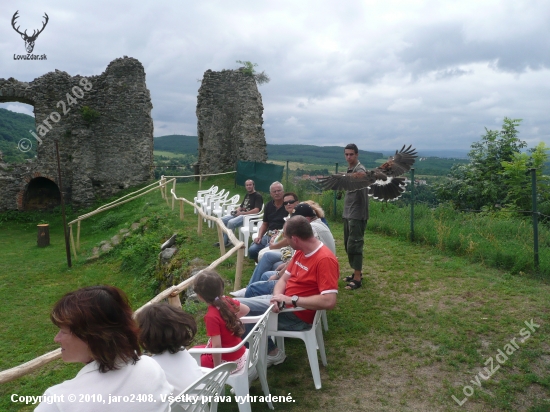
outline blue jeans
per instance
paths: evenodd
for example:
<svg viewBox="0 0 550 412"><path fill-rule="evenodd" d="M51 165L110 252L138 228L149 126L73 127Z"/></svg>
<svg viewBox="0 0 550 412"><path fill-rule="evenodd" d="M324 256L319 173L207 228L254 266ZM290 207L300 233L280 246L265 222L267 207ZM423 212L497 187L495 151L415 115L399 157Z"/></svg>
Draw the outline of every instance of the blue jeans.
<svg viewBox="0 0 550 412"><path fill-rule="evenodd" d="M261 280L263 274L268 271L274 270L282 263L281 258L281 254L280 250L275 250L264 253L262 259L258 263L250 279L249 284L250 285ZM265 294L270 294L269 292ZM250 254L250 248L249 251Z"/></svg>
<svg viewBox="0 0 550 412"><path fill-rule="evenodd" d="M298 331L311 329L312 325L305 322L299 318L292 312L285 312L283 313L279 313L278 318L278 330ZM238 298L238 300L246 305L250 308L249 316L258 316L264 314L270 305L271 294L252 298ZM277 347L271 339L267 339L268 343L268 352L270 352ZM255 325L252 324L245 324L245 337Z"/></svg>
<svg viewBox="0 0 550 412"><path fill-rule="evenodd" d="M259 252L268 245L271 238L270 236L266 235L264 235L259 243L252 242L252 244L249 248L248 252L249 258L254 260L257 261Z"/></svg>
<svg viewBox="0 0 550 412"><path fill-rule="evenodd" d="M246 298L250 298L265 295L272 295L275 285L279 280L267 280L277 272L273 271L268 271L263 274L260 281L249 284L246 289L245 296Z"/></svg>
<svg viewBox="0 0 550 412"><path fill-rule="evenodd" d="M243 225L243 215L238 216L226 215L221 218L222 221L228 229L232 230ZM224 233L223 234L224 243L228 245L228 236Z"/></svg>

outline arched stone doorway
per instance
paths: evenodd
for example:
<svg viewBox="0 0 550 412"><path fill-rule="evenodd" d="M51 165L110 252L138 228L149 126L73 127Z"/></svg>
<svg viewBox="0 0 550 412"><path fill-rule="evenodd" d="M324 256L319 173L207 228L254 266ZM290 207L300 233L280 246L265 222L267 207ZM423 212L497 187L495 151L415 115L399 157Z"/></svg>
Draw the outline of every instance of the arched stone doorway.
<svg viewBox="0 0 550 412"><path fill-rule="evenodd" d="M23 202L23 210L48 210L60 205L61 203L61 196L60 191L56 183L49 179L42 177L37 177L30 181L25 192Z"/></svg>

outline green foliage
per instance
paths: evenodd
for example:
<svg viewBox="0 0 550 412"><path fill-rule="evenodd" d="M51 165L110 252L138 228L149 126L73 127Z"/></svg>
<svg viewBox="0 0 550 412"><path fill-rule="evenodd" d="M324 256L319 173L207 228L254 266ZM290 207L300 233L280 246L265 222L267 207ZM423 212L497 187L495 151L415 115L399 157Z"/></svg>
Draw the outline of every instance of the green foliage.
<svg viewBox="0 0 550 412"><path fill-rule="evenodd" d="M83 120L86 122L87 126L95 122L99 119L100 115L100 112L88 106L82 106L80 110Z"/></svg>
<svg viewBox="0 0 550 412"><path fill-rule="evenodd" d="M167 151L175 153L188 154L197 156L198 152L198 136L174 135L167 135L154 138L154 151Z"/></svg>
<svg viewBox="0 0 550 412"><path fill-rule="evenodd" d="M518 138L517 125L518 127L522 119L510 119L505 117L500 131L486 129L486 133L479 142L471 144L471 150L468 155L470 163L466 165L455 165L451 170L448 181L436 187L436 191L439 199L443 201L452 201L458 209L480 209L485 206L491 208L502 206L507 202L509 188L503 173L503 162L511 162L516 154L526 147L526 143Z"/></svg>
<svg viewBox="0 0 550 412"><path fill-rule="evenodd" d="M280 145L267 144L268 160L290 161L304 163L313 163L323 165L331 165L333 168L335 163L339 163L339 171L345 170L347 167L344 156L344 147L336 146L293 145L284 144ZM378 166L377 160L384 158L383 154L378 152L370 152L359 149L359 158L362 164L370 168Z"/></svg>
<svg viewBox="0 0 550 412"><path fill-rule="evenodd" d="M245 74L254 77L257 84L264 84L269 82L270 80L269 76L263 70L261 73L257 73L255 69L258 65L249 61L243 61L237 60L236 62L243 65L241 71Z"/></svg>
<svg viewBox="0 0 550 412"><path fill-rule="evenodd" d="M37 143L33 136L28 131L35 132L35 117L20 113L16 113L2 108L0 108L0 150L3 154L3 161L7 163L18 163L22 162L26 159L35 157L37 153ZM33 147L27 152L23 152L18 149L18 142L22 139L27 139L31 141Z"/></svg>

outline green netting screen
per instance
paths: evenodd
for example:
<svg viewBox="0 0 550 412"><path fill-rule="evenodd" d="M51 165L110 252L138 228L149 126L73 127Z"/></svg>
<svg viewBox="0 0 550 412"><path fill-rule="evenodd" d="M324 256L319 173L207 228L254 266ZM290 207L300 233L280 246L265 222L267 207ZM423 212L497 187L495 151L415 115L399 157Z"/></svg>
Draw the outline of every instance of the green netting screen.
<svg viewBox="0 0 550 412"><path fill-rule="evenodd" d="M244 186L246 180L251 179L255 181L255 190L268 193L269 191L269 187L273 182L277 181L281 182L284 170L284 166L256 162L238 161L236 177L236 184Z"/></svg>

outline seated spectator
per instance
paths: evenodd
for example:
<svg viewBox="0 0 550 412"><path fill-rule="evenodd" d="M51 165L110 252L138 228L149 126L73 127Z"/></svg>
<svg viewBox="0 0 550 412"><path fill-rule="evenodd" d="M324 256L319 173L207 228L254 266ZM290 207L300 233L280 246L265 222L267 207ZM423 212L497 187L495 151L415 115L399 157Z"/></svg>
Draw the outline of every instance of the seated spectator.
<svg viewBox="0 0 550 412"><path fill-rule="evenodd" d="M276 284L282 274L284 274L287 266L286 264L282 264L272 271L266 271L249 283L247 287L233 293L233 296L250 298L251 297L266 295L271 295ZM308 203L303 202L296 206L294 210L293 216L304 216L310 223L313 231L314 237L318 239L331 250L334 255L336 251L334 238L328 228L320 219L316 217L315 212ZM270 259L271 252L266 253L256 268L259 268L262 263L266 258Z"/></svg>
<svg viewBox="0 0 550 412"><path fill-rule="evenodd" d="M228 229L232 230L243 225L243 218L247 215L259 213L263 206L263 198L260 193L255 191L255 185L253 180L248 180L245 182L245 186L247 193L243 201L239 207L229 215L220 218ZM223 234L225 246L229 248L230 244L227 234ZM219 242L213 245L219 247Z"/></svg>
<svg viewBox="0 0 550 412"><path fill-rule="evenodd" d="M62 358L65 362L81 363L85 365L74 378L49 388L44 393L45 398L34 411L41 412L77 411L82 412L106 411L111 412L130 411L135 412L165 412L171 410L168 401L163 402L160 396L167 397L173 390L173 386L169 384L161 367L148 356L141 356L141 351L138 341L138 327L132 317L132 312L125 294L119 289L112 286L94 286L85 288L66 294L56 303L50 316L53 323L60 329L53 340L61 345ZM71 403L67 401L69 394L79 400L81 395L88 395L101 398L105 401L99 408L96 402ZM151 394L144 402L129 403L118 400L138 394Z"/></svg>
<svg viewBox="0 0 550 412"><path fill-rule="evenodd" d="M328 228L329 226L328 222L325 217L325 213L321 206L316 202L312 200L307 200L303 202L306 203L310 205L315 212L316 215Z"/></svg>
<svg viewBox="0 0 550 412"><path fill-rule="evenodd" d="M334 308L338 291L338 279L339 269L338 262L333 253L314 236L311 225L304 216L296 216L289 219L284 226L284 236L296 251L287 268L275 285L272 296L260 296L253 298L239 298L242 304L246 304L250 309L250 315L255 316L263 314L271 304L275 304L273 311L277 312L286 307L301 307L307 310L292 312L285 312L278 315L278 329L283 330L303 330L311 328L316 310L326 310ZM267 366L281 364L286 358L285 353L277 348L272 341L268 338L268 349ZM247 325L247 331L251 326Z"/></svg>
<svg viewBox="0 0 550 412"><path fill-rule="evenodd" d="M277 235L282 228L285 221L284 219L288 214L286 210L283 206L283 198L284 192L283 185L279 182L273 182L270 187L270 193L272 200L265 204L263 222L258 230L258 234L248 251L249 257L257 262L259 252L268 245L272 237Z"/></svg>
<svg viewBox="0 0 550 412"><path fill-rule="evenodd" d="M161 366L165 373L168 381L174 388L174 394L179 394L192 383L203 376L202 370L194 358L190 355L186 349L192 342L197 331L197 327L194 317L184 312L181 308L177 308L167 304L156 303L145 306L138 314L136 319L140 327L139 342L144 349L152 354L152 358Z"/></svg>

